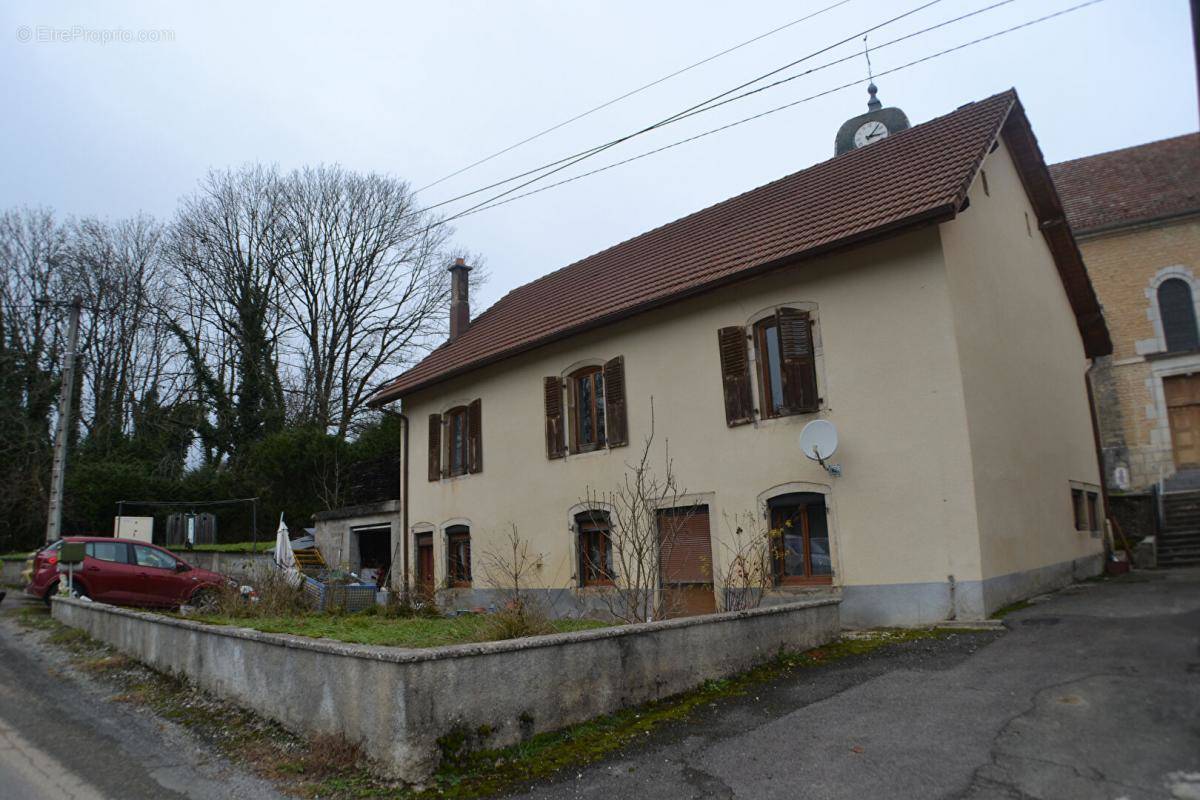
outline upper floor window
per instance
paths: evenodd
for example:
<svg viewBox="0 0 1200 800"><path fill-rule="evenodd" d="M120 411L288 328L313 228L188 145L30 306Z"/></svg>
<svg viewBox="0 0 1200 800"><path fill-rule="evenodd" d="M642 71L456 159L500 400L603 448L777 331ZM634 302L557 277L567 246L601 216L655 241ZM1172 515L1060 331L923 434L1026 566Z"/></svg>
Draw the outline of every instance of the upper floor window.
<svg viewBox="0 0 1200 800"><path fill-rule="evenodd" d="M431 414L428 419L428 479L433 482L442 478L480 472L482 468L482 421L481 400L477 399L465 406L459 406L451 409L444 414Z"/></svg>
<svg viewBox="0 0 1200 800"><path fill-rule="evenodd" d="M565 380L557 376L546 377L543 382L546 444L548 459L562 458L567 452L578 453L627 445L627 430L624 361L622 355L601 364L591 365L572 371Z"/></svg>
<svg viewBox="0 0 1200 800"><path fill-rule="evenodd" d="M571 390L573 394L574 423L572 431L573 435L573 452L583 452L596 449L605 445L605 414L604 375L600 366L583 368L571 375Z"/></svg>
<svg viewBox="0 0 1200 800"><path fill-rule="evenodd" d="M1167 351L1185 351L1200 348L1200 335L1198 331L1192 290L1188 282L1180 278L1170 278L1158 286L1157 296L1163 333Z"/></svg>
<svg viewBox="0 0 1200 800"><path fill-rule="evenodd" d="M771 315L755 323L748 334L740 325L718 330L719 346L727 421L730 426L752 422L755 414L747 339L754 352L759 393L758 415L763 418L814 412L820 407L817 393L816 360L812 323L809 312L782 306Z"/></svg>
<svg viewBox="0 0 1200 800"><path fill-rule="evenodd" d="M579 582L581 586L598 585L610 585L613 581L613 559L610 521L607 513L600 511L587 511L577 515Z"/></svg>
<svg viewBox="0 0 1200 800"><path fill-rule="evenodd" d="M468 410L464 405L447 411L445 424L448 434L447 450L448 454L448 470L451 477L466 474L468 469L468 439L469 431Z"/></svg>

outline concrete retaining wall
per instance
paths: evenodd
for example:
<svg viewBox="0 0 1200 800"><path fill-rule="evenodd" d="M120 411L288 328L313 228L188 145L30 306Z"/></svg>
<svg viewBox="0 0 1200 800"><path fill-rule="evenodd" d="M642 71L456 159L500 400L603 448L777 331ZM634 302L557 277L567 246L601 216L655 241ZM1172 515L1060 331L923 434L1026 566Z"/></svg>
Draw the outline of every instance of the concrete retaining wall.
<svg viewBox="0 0 1200 800"><path fill-rule="evenodd" d="M194 551L178 550L173 552L191 565L223 574L234 578L245 579L252 577L260 570L274 567L273 556L267 553L231 553L207 551Z"/></svg>
<svg viewBox="0 0 1200 800"><path fill-rule="evenodd" d="M455 730L469 731L476 747L501 747L629 706L678 694L709 680L730 676L773 658L780 651L798 651L824 644L839 635L838 600L825 599L755 610L517 640L416 650L358 645L208 625L100 604L59 598L53 604L54 617L159 670L186 677L215 694L229 698L300 733L344 734L397 777L412 781L426 778L439 760L438 738Z"/></svg>

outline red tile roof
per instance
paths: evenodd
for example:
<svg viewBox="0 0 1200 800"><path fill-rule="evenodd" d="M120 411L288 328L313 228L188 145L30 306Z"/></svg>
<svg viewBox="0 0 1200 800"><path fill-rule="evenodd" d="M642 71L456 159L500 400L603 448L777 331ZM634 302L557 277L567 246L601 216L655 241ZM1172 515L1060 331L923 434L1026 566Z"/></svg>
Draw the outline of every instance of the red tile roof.
<svg viewBox="0 0 1200 800"><path fill-rule="evenodd" d="M1168 139L1055 164L1050 169L1073 230L1078 235L1193 213L1200 212L1200 133L1192 133Z"/></svg>
<svg viewBox="0 0 1200 800"><path fill-rule="evenodd" d="M1012 116L1028 127L1015 92L1010 90L747 192L616 245L513 290L476 319L459 338L436 349L414 367L378 390L369 401L376 406L471 370L564 337L776 268L931 221L951 219L958 210L981 162ZM1085 313L1100 319L1095 298L1075 249L1076 266L1059 266L1067 284L1067 270L1079 273L1067 288L1082 329ZM1045 190L1047 210L1062 215L1031 131L1027 131L1023 153L1031 179ZM1088 346L1089 354L1107 344L1107 331ZM563 301L586 296L588 303Z"/></svg>

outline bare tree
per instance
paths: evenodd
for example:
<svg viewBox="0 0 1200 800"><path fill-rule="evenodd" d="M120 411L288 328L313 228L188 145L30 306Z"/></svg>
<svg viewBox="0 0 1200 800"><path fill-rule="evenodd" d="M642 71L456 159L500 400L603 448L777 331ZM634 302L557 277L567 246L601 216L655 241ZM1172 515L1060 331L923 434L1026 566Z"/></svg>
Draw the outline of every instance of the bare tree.
<svg viewBox="0 0 1200 800"><path fill-rule="evenodd" d="M235 449L283 426L285 405L279 372L278 347L282 321L277 311L284 282L279 260L287 245L283 235L283 186L275 169L256 165L236 171L213 171L202 181L198 193L184 199L170 232L168 250L183 297L172 328L185 347L201 393L212 408L212 430L202 431L209 461L218 462Z"/></svg>
<svg viewBox="0 0 1200 800"><path fill-rule="evenodd" d="M774 554L779 539L762 521L762 514L747 513L725 518L725 525L729 532L722 540L722 555L718 586L718 608L722 611L733 611L757 608L774 584Z"/></svg>
<svg viewBox="0 0 1200 800"><path fill-rule="evenodd" d="M503 594L507 607L524 611L528 601L527 592L544 554L531 552L528 541L522 538L516 525L511 523L501 547L485 551L480 559L484 578L487 585Z"/></svg>
<svg viewBox="0 0 1200 800"><path fill-rule="evenodd" d="M385 369L395 371L411 365L444 328L449 295L449 277L445 268L452 255L446 250L450 231L431 213L419 208L406 182L374 174L360 175L333 165L292 172L284 181L287 252L281 263L288 284L282 306L302 362L305 410L309 421L344 437L365 409L364 402Z"/></svg>
<svg viewBox="0 0 1200 800"><path fill-rule="evenodd" d="M585 493L584 503L587 507L608 515L611 552L604 556L601 564L588 563L589 555L581 553L580 569L606 573L612 588L599 594L609 613L627 622L646 622L663 618L673 610L674 600L661 589L673 579L662 556L673 550L679 532L698 508L697 503L686 500L687 493L676 481L668 443L664 442L662 471L658 472L651 464L655 432L653 402L651 399L650 428L636 461L628 462L621 482L614 488L600 491L590 488ZM674 513L660 520L659 509L669 509Z"/></svg>

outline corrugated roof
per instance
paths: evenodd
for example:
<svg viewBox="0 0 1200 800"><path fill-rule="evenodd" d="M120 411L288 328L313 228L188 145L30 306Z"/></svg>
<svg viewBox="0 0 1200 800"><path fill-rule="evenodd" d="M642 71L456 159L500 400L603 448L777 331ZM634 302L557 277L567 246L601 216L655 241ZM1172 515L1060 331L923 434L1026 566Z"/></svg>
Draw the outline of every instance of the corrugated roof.
<svg viewBox="0 0 1200 800"><path fill-rule="evenodd" d="M380 389L370 399L374 406L537 346L793 262L933 220L950 218L956 213L982 161L1019 101L1010 90L747 192L616 245L513 290L476 319L459 338L434 350L420 363ZM1077 314L1099 311L1085 273L1082 292L1067 287ZM1024 152L1041 167L1039 179L1053 200L1053 190L1030 132ZM1061 215L1056 201L1048 203Z"/></svg>
<svg viewBox="0 0 1200 800"><path fill-rule="evenodd" d="M1050 165L1051 173L1063 202L1069 222L1076 235L1143 223L1200 211L1200 133L1192 133L1172 138Z"/></svg>

